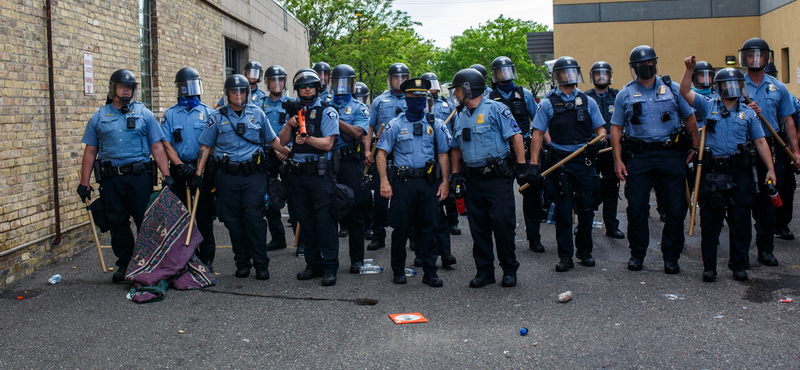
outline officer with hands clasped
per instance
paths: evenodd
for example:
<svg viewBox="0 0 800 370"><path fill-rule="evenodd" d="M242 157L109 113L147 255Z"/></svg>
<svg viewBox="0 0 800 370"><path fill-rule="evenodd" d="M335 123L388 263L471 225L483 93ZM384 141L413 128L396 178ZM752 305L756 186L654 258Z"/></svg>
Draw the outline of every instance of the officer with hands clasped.
<svg viewBox="0 0 800 370"><path fill-rule="evenodd" d="M449 148L449 135L441 120L437 120L430 114L424 113L430 81L416 78L405 81L401 86L408 107L405 113L390 121L377 145L377 167L380 177L380 189L383 197L392 201L390 212L390 223L393 227L391 253L391 262L393 273L393 282L397 284L405 284L406 241L411 230L420 243L416 245L416 255L422 259L424 274L422 282L432 287L443 287L443 280L438 277L436 263L438 253L434 233L438 218L439 202L447 198L449 185L449 160L447 152ZM392 179L387 174L387 155L394 152L394 165L388 168ZM441 173L443 181L437 186L437 178ZM442 172L437 173L437 160Z"/></svg>
<svg viewBox="0 0 800 370"><path fill-rule="evenodd" d="M197 157L200 147L199 139L213 111L210 107L202 103L200 99L203 94L203 85L199 73L193 68L187 67L178 71L174 82L178 99L177 103L165 111L162 117L161 126L165 137L162 143L167 156L171 162L170 171L175 181L175 185L170 189L190 210L192 205L186 198L186 188L196 171ZM200 198L198 202L195 222L203 238L197 250L197 256L212 272L215 253L215 239L213 231L213 195L211 191L213 187L209 176L200 193Z"/></svg>
<svg viewBox="0 0 800 370"><path fill-rule="evenodd" d="M158 168L165 175L162 185L171 187L174 183L170 176L167 158L161 142L165 136L152 112L135 99L137 88L136 78L130 70L120 69L111 74L106 104L93 114L87 125L82 140L86 145L81 164L81 177L77 192L84 202L91 199L90 177L93 170L100 189L100 196L111 226L111 245L116 258L117 271L112 275L112 282L124 281L125 271L133 255L134 239L129 222L131 215L139 230L153 187L152 171L157 171L150 159L151 152Z"/></svg>
<svg viewBox="0 0 800 370"><path fill-rule="evenodd" d="M626 180L625 193L628 203L628 236L631 252L628 269L634 271L641 271L649 242L649 227L648 222L651 189L655 186L660 188L665 200L667 217L662 234L661 246L664 262L664 271L668 274L677 274L680 270L678 263L685 239L683 228L688 206L685 196L686 180L684 166L692 157L693 149L700 145L693 110L679 94L679 85L667 77L658 76L657 54L650 46L642 45L634 48L630 54L631 75L634 79L623 87L617 96L611 121L611 138L617 178ZM626 161L623 161L622 134L624 126L626 134Z"/></svg>
<svg viewBox="0 0 800 370"><path fill-rule="evenodd" d="M473 240L473 250L477 271L476 277L470 282L470 287L481 287L495 282L492 235L496 240L497 257L503 272L502 286L509 287L516 285L516 271L520 267L515 255L515 233L516 217L513 191L513 179L516 171L519 181L526 183L535 175L529 171L525 161L523 141L520 129L507 106L481 96L485 89L485 78L475 69L464 69L455 74L450 91L464 108L457 114L451 143L451 192L466 192L466 206L469 212L468 220ZM510 151L509 140L516 155L516 164L508 161ZM466 167L461 166L462 157Z"/></svg>
<svg viewBox="0 0 800 370"><path fill-rule="evenodd" d="M557 58L553 66L553 79L558 89L542 102L532 125L534 129L531 145L531 154L533 184L541 183L538 165L539 153L543 140L544 132L550 131L552 164L562 160L593 139L593 132L596 137L606 137L605 122L595 101L577 89L577 83L584 83L578 62L570 56ZM584 266L591 267L596 265L592 255L593 244L591 236L595 202L598 195L599 183L595 166L598 151L606 145L600 142L591 145L579 155L559 168L546 179L549 194L554 197L555 205L556 232L559 260L555 269L559 272L564 272L574 267L573 252L577 249L575 255ZM574 248L572 237L572 214L573 208L578 217L578 223Z"/></svg>
<svg viewBox="0 0 800 370"><path fill-rule="evenodd" d="M287 74L283 67L274 65L267 68L264 77L269 95L264 98L261 105L273 131L278 134L285 125L288 118L286 110L282 106L284 102L294 100L285 95ZM283 249L287 247L285 236L285 231L282 223L280 214L275 212L267 212L268 227L273 239L267 245L267 251ZM277 179L279 175L279 169L286 156L266 147L269 166L269 177L273 179Z"/></svg>
<svg viewBox="0 0 800 370"><path fill-rule="evenodd" d="M290 118L280 134L281 143L285 145L292 142L292 156L289 160L291 183L291 198L297 213L297 219L301 228L300 232L305 244L306 269L296 275L298 280L307 280L322 276L321 286L331 286L336 284L336 275L339 266L338 259L339 246L335 221L332 216L331 211L334 185L331 150L339 133L339 115L335 108L322 101L319 95L321 87L320 79L316 72L310 69L300 69L294 77L293 84L303 108Z"/></svg>
<svg viewBox="0 0 800 370"><path fill-rule="evenodd" d="M208 175L212 176L217 195L217 216L229 231L236 268L235 276L241 278L249 276L251 267L255 267L257 280L269 279L266 236L267 232L266 214L267 174L268 170L264 144L286 155L290 151L280 144L261 108L250 103L250 85L244 75L234 74L226 79L224 86L225 105L212 113L200 138L200 149L196 174L191 181L193 188L203 188L202 172L208 163L209 167ZM213 147L213 157L209 160L210 152Z"/></svg>
<svg viewBox="0 0 800 370"><path fill-rule="evenodd" d="M733 272L734 280L747 281L746 260L752 236L750 216L755 200L753 167L755 163L754 155L756 150L767 168L766 181L776 182L770 151L760 123L754 111L738 100L747 94L744 75L734 68L725 68L717 72L714 81L719 95L713 98L706 97L690 89L690 78L697 63L694 55L685 59L686 70L681 81L680 91L686 101L696 109L696 115L702 116L706 133L699 197L701 227L701 246L704 268L703 281L713 282L717 275L717 248L723 220L727 220L730 236L730 259L728 266Z"/></svg>

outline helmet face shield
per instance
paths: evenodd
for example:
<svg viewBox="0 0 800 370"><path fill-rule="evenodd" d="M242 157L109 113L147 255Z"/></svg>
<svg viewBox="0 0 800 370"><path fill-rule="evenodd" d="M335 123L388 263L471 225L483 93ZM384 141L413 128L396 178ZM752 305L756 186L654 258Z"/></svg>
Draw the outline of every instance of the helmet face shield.
<svg viewBox="0 0 800 370"><path fill-rule="evenodd" d="M491 70L492 78L492 82L494 83L506 81L513 80L517 79L517 75L515 67L516 66L510 65L504 66L499 68L495 68Z"/></svg>
<svg viewBox="0 0 800 370"><path fill-rule="evenodd" d="M580 68L567 68L553 71L553 77L554 81L557 86L568 85L573 85L579 83L584 83L584 82Z"/></svg>
<svg viewBox="0 0 800 370"><path fill-rule="evenodd" d="M464 82L461 86L453 87L449 87L450 94L455 97L457 101L461 104L465 104L465 103L473 98L472 93L469 82Z"/></svg>
<svg viewBox="0 0 800 370"><path fill-rule="evenodd" d="M182 97L199 96L203 94L203 87L202 80L192 80L177 82L175 82L175 86L177 91L177 95L179 98Z"/></svg>
<svg viewBox="0 0 800 370"><path fill-rule="evenodd" d="M117 96L122 104L127 104L132 101L136 101L136 95L138 88L138 84L130 84L115 82L110 82L109 87L109 91L108 98L112 100Z"/></svg>
<svg viewBox="0 0 800 370"><path fill-rule="evenodd" d="M246 105L249 101L251 91L249 87L235 87L229 88L224 90L225 102L227 105L238 106L242 106Z"/></svg>
<svg viewBox="0 0 800 370"><path fill-rule="evenodd" d="M330 88L330 92L335 95L341 95L352 94L355 89L355 77L350 77L346 78L341 78L331 79Z"/></svg>
<svg viewBox="0 0 800 370"><path fill-rule="evenodd" d="M745 50L740 50L740 63L743 67L759 69L760 68L765 68L772 59L772 53L770 50L750 49Z"/></svg>
<svg viewBox="0 0 800 370"><path fill-rule="evenodd" d="M430 87L429 91L432 90L440 91L441 89L441 85L440 85L438 80L429 80L431 84L431 89Z"/></svg>
<svg viewBox="0 0 800 370"><path fill-rule="evenodd" d="M596 68L590 72L591 83L594 85L603 86L607 86L613 83L613 73L610 69L602 68Z"/></svg>
<svg viewBox="0 0 800 370"><path fill-rule="evenodd" d="M739 98L747 96L747 92L745 82L746 81L741 80L737 81L722 81L717 83L717 92L721 98Z"/></svg>
<svg viewBox="0 0 800 370"><path fill-rule="evenodd" d="M400 85L404 82L409 79L409 73L401 73L399 74L389 74L387 80L387 86L389 90L393 90L398 91L400 90Z"/></svg>
<svg viewBox="0 0 800 370"><path fill-rule="evenodd" d="M711 87L713 84L713 78L716 73L712 70L699 70L693 72L692 77L692 81L693 85L697 88L701 88L703 89Z"/></svg>
<svg viewBox="0 0 800 370"><path fill-rule="evenodd" d="M262 72L264 72L260 69L253 69L248 68L244 69L243 74L246 78L251 79L255 79L253 80L259 81L261 80Z"/></svg>
<svg viewBox="0 0 800 370"><path fill-rule="evenodd" d="M643 80L648 80L654 77L659 74L657 59L652 59L639 62L630 63L631 72L631 76L633 79L637 79L637 77Z"/></svg>
<svg viewBox="0 0 800 370"><path fill-rule="evenodd" d="M267 77L266 80L268 89L270 93L279 94L286 90L286 76L276 76L272 77Z"/></svg>
<svg viewBox="0 0 800 370"><path fill-rule="evenodd" d="M319 77L321 82L322 88L324 88L327 86L331 76L331 72L329 71L317 71L317 73Z"/></svg>

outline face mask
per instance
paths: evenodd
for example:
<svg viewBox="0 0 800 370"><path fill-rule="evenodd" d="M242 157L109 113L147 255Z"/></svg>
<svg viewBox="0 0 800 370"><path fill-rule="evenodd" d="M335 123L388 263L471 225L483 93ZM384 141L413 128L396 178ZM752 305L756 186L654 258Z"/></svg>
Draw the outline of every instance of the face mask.
<svg viewBox="0 0 800 370"><path fill-rule="evenodd" d="M637 67L637 74L639 78L643 80L647 80L655 76L655 67L653 66L639 66L641 67Z"/></svg>
<svg viewBox="0 0 800 370"><path fill-rule="evenodd" d="M180 97L178 100L178 105L187 110L190 110L200 104L200 100L198 96L193 96L189 97Z"/></svg>
<svg viewBox="0 0 800 370"><path fill-rule="evenodd" d="M703 89L697 89L696 87L692 87L692 91L694 91L694 92L705 96L711 93L711 89L710 87Z"/></svg>
<svg viewBox="0 0 800 370"><path fill-rule="evenodd" d="M514 82L512 80L510 83L506 85L498 84L496 85L498 89L506 93L508 93L515 89L516 87Z"/></svg>
<svg viewBox="0 0 800 370"><path fill-rule="evenodd" d="M759 72L763 70L765 68L748 68L748 70L755 72Z"/></svg>
<svg viewBox="0 0 800 370"><path fill-rule="evenodd" d="M406 116L410 122L416 122L421 120L424 114L424 108L426 107L427 99L426 97L415 97L411 98L407 97L405 98L407 106Z"/></svg>
<svg viewBox="0 0 800 370"><path fill-rule="evenodd" d="M130 103L132 99L132 97L119 97L119 101L124 105L126 105Z"/></svg>
<svg viewBox="0 0 800 370"><path fill-rule="evenodd" d="M431 93L432 96L434 100L438 99L438 92L436 93Z"/></svg>
<svg viewBox="0 0 800 370"><path fill-rule="evenodd" d="M335 105L342 106L348 103L352 97L351 94L344 94L342 95L334 95L333 101Z"/></svg>

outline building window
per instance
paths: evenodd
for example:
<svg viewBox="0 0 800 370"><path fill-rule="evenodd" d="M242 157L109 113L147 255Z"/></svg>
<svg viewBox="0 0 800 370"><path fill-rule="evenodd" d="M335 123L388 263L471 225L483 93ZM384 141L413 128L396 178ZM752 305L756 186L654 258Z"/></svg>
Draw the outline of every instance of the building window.
<svg viewBox="0 0 800 370"><path fill-rule="evenodd" d="M780 79L784 84L788 84L790 81L790 57L789 48L781 48L781 67L779 75Z"/></svg>
<svg viewBox="0 0 800 370"><path fill-rule="evenodd" d="M151 39L152 29L151 19L152 13L152 5L153 1L149 0L139 0L139 15L140 37L140 100L147 108L152 110L153 91L152 70L152 37Z"/></svg>
<svg viewBox="0 0 800 370"><path fill-rule="evenodd" d="M242 68L247 64L248 52L248 46L227 38L225 40L225 67L226 79L233 74L242 73Z"/></svg>

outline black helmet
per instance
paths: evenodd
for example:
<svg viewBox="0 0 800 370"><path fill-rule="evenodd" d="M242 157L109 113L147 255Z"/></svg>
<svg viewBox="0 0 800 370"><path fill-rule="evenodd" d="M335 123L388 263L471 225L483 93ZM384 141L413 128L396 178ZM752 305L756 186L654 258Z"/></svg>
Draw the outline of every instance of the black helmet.
<svg viewBox="0 0 800 370"><path fill-rule="evenodd" d="M305 68L298 71L295 75L293 80L293 84L294 90L299 92L301 85L310 85L315 87L315 94L310 98L304 99L302 98L300 99L307 103L316 99L319 95L321 91L321 84L320 79L316 72L311 69Z"/></svg>
<svg viewBox="0 0 800 370"><path fill-rule="evenodd" d="M245 106L249 101L251 91L249 81L244 75L238 74L233 74L225 80L223 95L225 99L225 103L228 105L234 104L238 106ZM234 101L230 98L233 93L238 94L236 95L244 94L244 98L237 97Z"/></svg>
<svg viewBox="0 0 800 370"><path fill-rule="evenodd" d="M697 88L710 88L713 84L713 78L715 73L715 69L708 62L704 61L698 61L693 69L692 77L692 81L693 85Z"/></svg>
<svg viewBox="0 0 800 370"><path fill-rule="evenodd" d="M276 95L281 93L286 90L286 78L287 74L283 67L276 65L268 67L265 73L265 78L267 86L269 92Z"/></svg>
<svg viewBox="0 0 800 370"><path fill-rule="evenodd" d="M474 64L469 68L474 69L480 72L484 78L484 79L488 77L488 74L486 69L483 65L479 64Z"/></svg>
<svg viewBox="0 0 800 370"><path fill-rule="evenodd" d="M113 101L113 100L116 95L116 89L118 85L131 85L133 90L131 97L120 97L120 101L126 106L130 101L135 100L137 87L136 77L130 70L124 69L116 70L110 77L109 86L109 91L107 95L107 104Z"/></svg>
<svg viewBox="0 0 800 370"><path fill-rule="evenodd" d="M359 101L363 103L366 103L366 98L369 94L369 90L367 86L367 85L362 82L357 82L354 89L353 96L355 98Z"/></svg>
<svg viewBox="0 0 800 370"><path fill-rule="evenodd" d="M429 90L435 90L440 91L441 89L441 85L439 84L438 77L437 75L431 72L427 72L420 76L421 79L425 80L430 81L431 86Z"/></svg>
<svg viewBox="0 0 800 370"><path fill-rule="evenodd" d="M341 64L336 66L331 73L330 92L335 95L342 95L351 94L355 91L356 77L355 70L350 66L346 64Z"/></svg>
<svg viewBox="0 0 800 370"><path fill-rule="evenodd" d="M773 62L769 62L765 69L765 73L773 77L776 77L777 79L778 71L774 63Z"/></svg>
<svg viewBox="0 0 800 370"><path fill-rule="evenodd" d="M505 56L501 56L494 59L491 65L492 77L492 82L495 83L513 80L517 78L516 70L513 61L509 58ZM485 75L485 71L483 74Z"/></svg>
<svg viewBox="0 0 800 370"><path fill-rule="evenodd" d="M580 66L574 58L568 56L564 56L557 59L553 65L553 80L557 86L570 85L575 85L579 82L584 83Z"/></svg>
<svg viewBox="0 0 800 370"><path fill-rule="evenodd" d="M740 65L749 69L752 69L757 71L765 68L774 58L773 52L769 47L768 43L762 39L758 38L751 38L744 43L739 51Z"/></svg>
<svg viewBox="0 0 800 370"><path fill-rule="evenodd" d="M202 80L198 72L194 68L186 67L177 72L174 83L176 88L178 97L184 97L199 96L203 94L203 89Z"/></svg>
<svg viewBox="0 0 800 370"><path fill-rule="evenodd" d="M721 98L735 98L737 99L747 95L746 86L744 76L741 72L734 68L724 68L716 73L714 82L717 88L717 92Z"/></svg>
<svg viewBox="0 0 800 370"><path fill-rule="evenodd" d="M590 70L590 80L592 84L604 88L613 83L613 71L611 66L607 62L603 61L596 61L592 66Z"/></svg>
<svg viewBox="0 0 800 370"><path fill-rule="evenodd" d="M263 71L263 67L259 62L255 61L251 61L246 64L243 70L243 75L248 78L256 79L256 83L260 82L262 77Z"/></svg>
<svg viewBox="0 0 800 370"><path fill-rule="evenodd" d="M387 90L399 90L399 86L406 80L410 77L410 72L408 67L403 63L393 63L389 68L387 74ZM397 87L395 88L392 87L392 77L397 77L398 79Z"/></svg>
<svg viewBox="0 0 800 370"><path fill-rule="evenodd" d="M631 69L631 75L633 79L640 78L644 80L650 79L658 74L657 55L652 47L645 45L641 45L636 47L631 51L629 59L629 65Z"/></svg>
<svg viewBox="0 0 800 370"><path fill-rule="evenodd" d="M462 99L459 103L463 104L467 101L480 96L486 90L485 78L480 73L480 72L472 68L467 69L463 69L454 75L452 84L449 89L452 96L455 96L454 92L457 88L462 87Z"/></svg>
<svg viewBox="0 0 800 370"><path fill-rule="evenodd" d="M323 61L324 62L320 62L316 63L313 67L313 70L319 74L321 72L329 72L331 71L331 67L328 63Z"/></svg>
<svg viewBox="0 0 800 370"><path fill-rule="evenodd" d="M313 70L316 72L320 79L322 89L326 88L329 80L331 76L331 68L329 64L325 62L318 62L313 66Z"/></svg>

